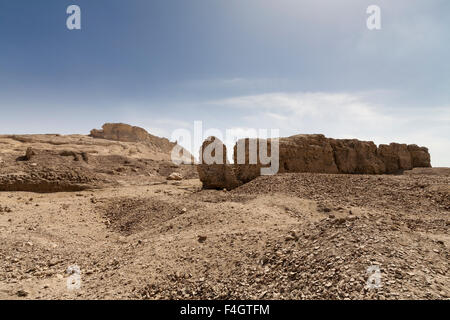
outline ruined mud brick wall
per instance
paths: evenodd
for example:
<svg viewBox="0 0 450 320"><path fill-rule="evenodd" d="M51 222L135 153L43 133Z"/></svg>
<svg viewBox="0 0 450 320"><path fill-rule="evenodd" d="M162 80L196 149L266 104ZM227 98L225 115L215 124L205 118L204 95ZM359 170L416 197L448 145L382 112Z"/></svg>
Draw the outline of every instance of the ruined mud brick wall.
<svg viewBox="0 0 450 320"><path fill-rule="evenodd" d="M210 137L204 141L200 150L200 155L201 163L196 167L199 174L199 177L203 184L203 187L207 189L224 189L222 188L232 189L242 184L237 178L236 167L228 163L226 146L218 139L214 137ZM209 145L212 145L213 149L210 153L213 158L215 155L214 146L222 147L222 154L219 161L211 163L205 157L206 152Z"/></svg>
<svg viewBox="0 0 450 320"><path fill-rule="evenodd" d="M372 141L362 141L355 139L331 139L319 134L312 135L297 135L290 137L278 139L279 143L279 173L294 172L329 173L364 174L390 174L397 173L417 167L431 167L430 160L430 155L427 148L418 146L394 143L377 146ZM205 141L201 150L205 150L206 146L214 142L223 147L224 160L220 163L205 164L203 161L197 168L204 188L215 189L231 189L248 182L261 175L261 168L271 166L262 164L259 158L259 151L260 141L267 144L267 154L271 157L272 140L246 139L238 141L234 148L234 164L226 163L226 148L219 139L211 137ZM257 157L256 164L251 164L249 150L250 143L256 144ZM244 143L243 159L238 159L238 143ZM201 160L205 154L200 153Z"/></svg>

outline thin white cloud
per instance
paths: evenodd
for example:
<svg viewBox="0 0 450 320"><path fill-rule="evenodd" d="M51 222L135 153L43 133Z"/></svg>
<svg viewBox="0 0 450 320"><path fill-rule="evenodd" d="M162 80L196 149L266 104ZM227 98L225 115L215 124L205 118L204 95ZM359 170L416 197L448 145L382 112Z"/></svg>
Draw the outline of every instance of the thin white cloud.
<svg viewBox="0 0 450 320"><path fill-rule="evenodd" d="M361 121L373 123L384 122L384 123L392 121L390 116L377 112L374 106L370 105L358 95L343 93L320 93L272 93L229 98L212 102L212 104L235 108L250 108L260 110L265 116L276 120L285 121L293 117L297 120L312 118L325 120L332 119L335 121L350 119L360 122Z"/></svg>

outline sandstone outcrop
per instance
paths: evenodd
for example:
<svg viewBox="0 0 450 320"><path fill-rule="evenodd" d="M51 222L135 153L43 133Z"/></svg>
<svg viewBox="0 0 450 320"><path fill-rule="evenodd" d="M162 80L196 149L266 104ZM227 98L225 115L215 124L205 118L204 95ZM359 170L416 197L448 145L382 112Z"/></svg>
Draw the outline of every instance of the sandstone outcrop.
<svg viewBox="0 0 450 320"><path fill-rule="evenodd" d="M429 154L427 148L410 145L394 143L377 147L373 142L354 139L331 139L319 134L312 135L298 135L277 139L279 147L278 173L295 172L328 173L363 174L387 174L400 173L405 170L410 170L415 167L431 167ZM272 145L275 140L253 139L238 140L234 148L234 164L230 164L225 161L218 163L209 163L202 161L197 167L200 179L203 183L203 187L209 189L231 189L248 182L261 175L261 168L271 167L270 163L260 161L260 143L267 146L267 155L269 159L272 154ZM201 150L200 159L204 160L204 156L211 152L206 148L213 143L218 143L223 149L223 160L226 160L226 148L221 141L211 136L204 143ZM256 153L250 155L250 145L254 146Z"/></svg>
<svg viewBox="0 0 450 320"><path fill-rule="evenodd" d="M141 143L144 145L150 146L158 152L172 156L171 154L175 147L178 147L179 152L174 160L184 161L186 163L194 163L194 159L190 153L175 142L170 142L168 139L155 136L147 132L145 129L138 127L122 123L107 123L102 126L102 130L92 129L89 135L94 138L125 142L130 142Z"/></svg>
<svg viewBox="0 0 450 320"><path fill-rule="evenodd" d="M121 123L107 123L102 126L102 130L93 129L90 133L90 137L116 141L129 142L139 142L146 143L150 144L159 148L165 152L170 152L176 144L171 142L167 138L162 138L149 134L146 130L142 128Z"/></svg>

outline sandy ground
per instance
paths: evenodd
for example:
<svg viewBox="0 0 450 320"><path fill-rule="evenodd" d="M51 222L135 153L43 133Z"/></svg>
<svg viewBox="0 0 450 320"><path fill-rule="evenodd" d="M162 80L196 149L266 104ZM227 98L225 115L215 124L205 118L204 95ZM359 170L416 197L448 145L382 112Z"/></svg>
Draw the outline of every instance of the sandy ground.
<svg viewBox="0 0 450 320"><path fill-rule="evenodd" d="M42 194L25 192L0 192L0 299L227 299L373 299L450 299L449 254L450 236L449 175L429 174L418 173L396 176L333 175L317 174L288 174L271 177L261 177L231 192L201 189L201 181L194 179L177 182L125 182L105 189ZM372 266L379 266L382 286L373 289L366 286L372 275L366 271ZM76 283L77 272L70 274L66 271L71 265L80 268L81 287L77 289L67 284L68 279Z"/></svg>

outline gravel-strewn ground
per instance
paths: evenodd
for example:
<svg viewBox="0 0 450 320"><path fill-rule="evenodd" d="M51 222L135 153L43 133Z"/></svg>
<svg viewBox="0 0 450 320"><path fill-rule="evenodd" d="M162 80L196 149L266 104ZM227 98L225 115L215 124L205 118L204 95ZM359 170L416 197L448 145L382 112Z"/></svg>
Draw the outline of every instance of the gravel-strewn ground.
<svg viewBox="0 0 450 320"><path fill-rule="evenodd" d="M0 297L11 299L70 299L195 299L199 298L246 299L357 299L415 299L450 299L449 254L450 237L449 196L450 177L444 171L431 169L426 172L416 172L395 176L339 175L317 174L287 174L259 178L231 192L200 190L200 182L196 179L162 183L134 172L136 179L125 179L112 187L68 193L39 194L23 192L0 192ZM81 289L72 291L67 288L67 267L77 265L81 270ZM381 287L370 289L365 286L372 275L366 271L372 266L380 267Z"/></svg>

